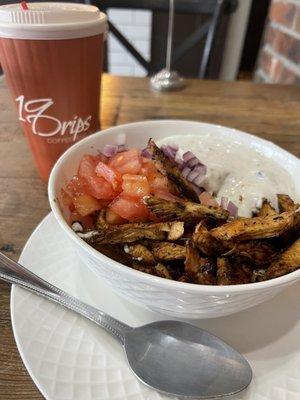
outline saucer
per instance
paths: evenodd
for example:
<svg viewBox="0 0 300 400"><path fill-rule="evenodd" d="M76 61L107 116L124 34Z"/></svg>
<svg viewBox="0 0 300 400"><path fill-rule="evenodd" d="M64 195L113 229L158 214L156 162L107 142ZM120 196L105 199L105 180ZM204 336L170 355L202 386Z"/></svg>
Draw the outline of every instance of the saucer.
<svg viewBox="0 0 300 400"><path fill-rule="evenodd" d="M11 297L11 314L13 329L18 349L29 373L38 388L47 400L163 400L168 398L142 385L127 366L125 355L119 343L93 323L61 307L23 289L13 286ZM271 300L247 310L225 317L190 322L215 334L240 352L247 358L253 369L253 381L247 390L230 398L236 400L300 400L300 305L299 296L300 284L295 284ZM164 319L164 317L127 302L116 295L109 287L82 264L74 249L53 217L50 213L38 226L29 239L20 257L20 263L43 278L80 299L102 310L132 326L136 326L156 320Z"/></svg>

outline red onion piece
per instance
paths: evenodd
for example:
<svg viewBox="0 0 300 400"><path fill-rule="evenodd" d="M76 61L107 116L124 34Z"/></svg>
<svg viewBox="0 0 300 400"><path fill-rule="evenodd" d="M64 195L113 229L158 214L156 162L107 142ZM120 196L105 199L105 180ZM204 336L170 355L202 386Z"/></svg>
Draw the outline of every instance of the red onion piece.
<svg viewBox="0 0 300 400"><path fill-rule="evenodd" d="M205 174L199 174L193 181L194 185L198 187L202 187L201 186L205 178Z"/></svg>
<svg viewBox="0 0 300 400"><path fill-rule="evenodd" d="M199 171L198 173L197 168L195 168L188 174L187 179L188 180L191 182L193 182L199 175Z"/></svg>
<svg viewBox="0 0 300 400"><path fill-rule="evenodd" d="M200 163L198 158L194 157L195 158L190 159L186 164L191 168L194 167Z"/></svg>
<svg viewBox="0 0 300 400"><path fill-rule="evenodd" d="M168 157L172 160L174 160L177 152L179 150L177 150L172 147L168 145L163 145L162 144L161 149L167 157Z"/></svg>
<svg viewBox="0 0 300 400"><path fill-rule="evenodd" d="M185 162L183 160L178 153L177 153L174 160L178 166L178 167L181 171L187 166Z"/></svg>
<svg viewBox="0 0 300 400"><path fill-rule="evenodd" d="M111 157L115 155L118 151L118 146L116 145L112 145L109 144L105 145L102 151L102 154L106 156L107 157Z"/></svg>
<svg viewBox="0 0 300 400"><path fill-rule="evenodd" d="M141 151L141 154L143 157L151 159L151 155L147 147L145 148Z"/></svg>
<svg viewBox="0 0 300 400"><path fill-rule="evenodd" d="M193 169L197 171L199 175L201 175L205 176L207 172L207 168L206 166L202 164L199 164Z"/></svg>
<svg viewBox="0 0 300 400"><path fill-rule="evenodd" d="M192 170L188 167L184 167L184 169L182 171L182 175L184 178L188 178L187 177L191 171Z"/></svg>
<svg viewBox="0 0 300 400"><path fill-rule="evenodd" d="M238 214L238 207L231 201L228 202L227 210L228 210L230 215L232 218L236 218Z"/></svg>
<svg viewBox="0 0 300 400"><path fill-rule="evenodd" d="M206 171L206 167L202 165L198 164L197 166L193 168L189 174L188 173L187 180L188 180L199 186L201 186L200 185L205 177Z"/></svg>
<svg viewBox="0 0 300 400"><path fill-rule="evenodd" d="M168 148L172 149L173 152L177 153L178 149L179 151L179 146L175 143L169 143L165 145L161 145L163 146L170 147Z"/></svg>
<svg viewBox="0 0 300 400"><path fill-rule="evenodd" d="M188 161L189 161L194 158L195 158L195 155L190 151L188 151L183 154L183 158L184 162L188 163Z"/></svg>
<svg viewBox="0 0 300 400"><path fill-rule="evenodd" d="M228 197L221 197L220 206L224 209L226 210L228 205Z"/></svg>

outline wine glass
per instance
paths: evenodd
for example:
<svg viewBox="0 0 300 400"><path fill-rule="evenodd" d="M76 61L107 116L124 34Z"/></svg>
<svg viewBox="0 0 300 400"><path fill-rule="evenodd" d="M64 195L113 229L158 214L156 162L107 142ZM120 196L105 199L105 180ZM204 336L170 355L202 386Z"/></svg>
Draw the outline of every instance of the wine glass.
<svg viewBox="0 0 300 400"><path fill-rule="evenodd" d="M176 90L181 89L184 85L184 79L175 71L171 71L172 47L173 42L174 22L174 17L175 13L174 10L175 0L169 0L169 7L168 30L167 42L166 63L166 67L153 76L150 81L153 88L160 91L165 91Z"/></svg>

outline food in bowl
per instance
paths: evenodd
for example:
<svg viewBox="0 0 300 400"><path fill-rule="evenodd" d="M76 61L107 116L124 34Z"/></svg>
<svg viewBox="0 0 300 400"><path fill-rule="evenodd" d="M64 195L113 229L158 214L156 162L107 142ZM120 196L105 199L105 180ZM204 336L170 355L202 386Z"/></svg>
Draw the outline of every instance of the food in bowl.
<svg viewBox="0 0 300 400"><path fill-rule="evenodd" d="M275 278L296 270L300 267L300 245L299 232L300 210L288 194L284 195L278 194L278 206L274 202L274 192L277 188L270 179L268 171L261 172L257 179L265 179L265 185L260 185L259 194L271 194L271 202L263 198L260 205L257 197L249 201L246 191L247 177L234 182L233 177L225 168L219 173L204 164L189 150L182 152L178 145L165 142L160 148L150 139L147 148L142 151L137 149L125 149L125 138L120 137L116 145L106 145L99 155L85 155L80 162L77 174L61 190L60 202L69 222L80 237L100 252L119 262L137 270L168 279L205 285L229 285L250 283ZM293 190L289 179L280 175L285 188L290 194ZM270 170L274 174L274 167L269 165ZM230 189L229 181L236 190ZM262 169L258 162L256 168Z"/></svg>

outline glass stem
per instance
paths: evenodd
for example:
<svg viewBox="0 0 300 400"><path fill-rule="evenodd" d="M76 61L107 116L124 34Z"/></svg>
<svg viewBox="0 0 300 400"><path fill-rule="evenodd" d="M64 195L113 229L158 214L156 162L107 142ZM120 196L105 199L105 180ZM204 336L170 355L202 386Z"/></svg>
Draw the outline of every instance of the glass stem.
<svg viewBox="0 0 300 400"><path fill-rule="evenodd" d="M167 44L166 63L166 67L167 71L171 71L172 48L173 40L174 20L174 1L176 0L169 0L169 14L168 29Z"/></svg>

